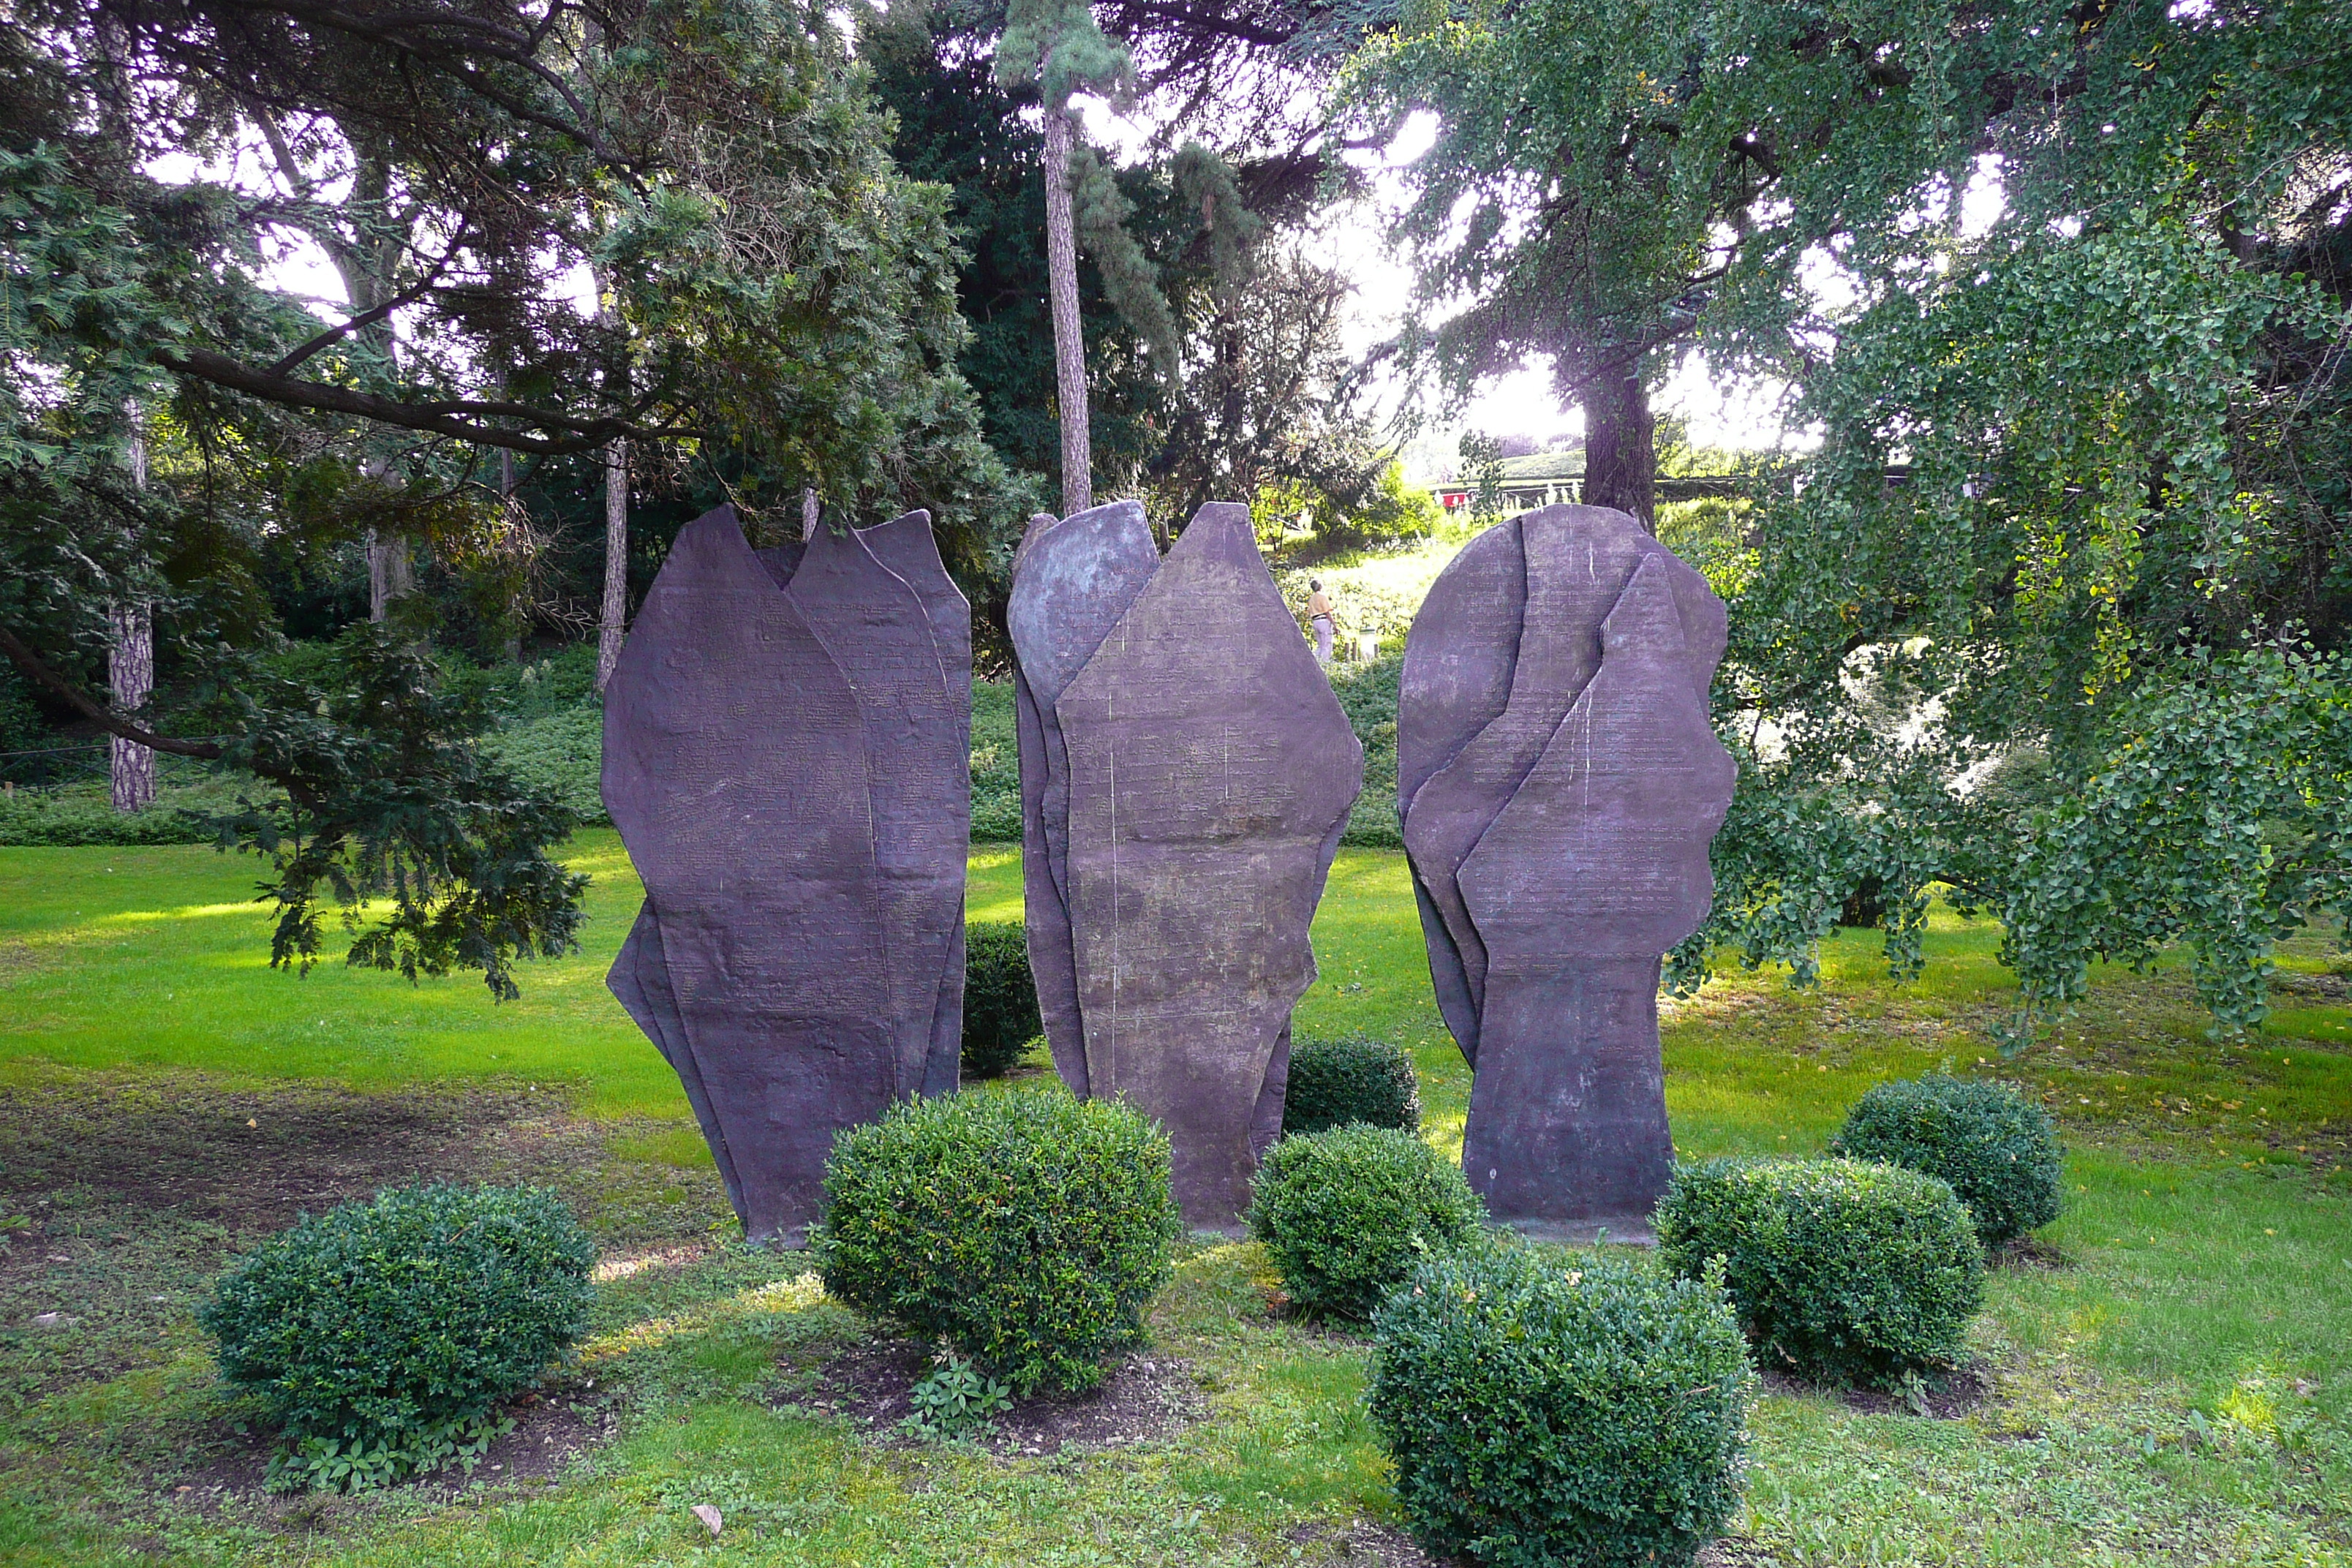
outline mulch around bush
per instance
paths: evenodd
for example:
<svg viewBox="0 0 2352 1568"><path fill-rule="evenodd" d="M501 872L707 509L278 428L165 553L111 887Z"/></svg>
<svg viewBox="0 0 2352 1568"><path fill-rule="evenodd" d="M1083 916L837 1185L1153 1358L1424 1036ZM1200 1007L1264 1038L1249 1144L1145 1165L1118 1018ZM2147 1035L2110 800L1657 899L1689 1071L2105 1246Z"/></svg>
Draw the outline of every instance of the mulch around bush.
<svg viewBox="0 0 2352 1568"><path fill-rule="evenodd" d="M1187 1362L1146 1352L1128 1357L1110 1367L1097 1389L1078 1394L1042 1394L1017 1402L976 1439L982 1447L1003 1458L1053 1456L1066 1447L1109 1448L1166 1439L1205 1415L1206 1402ZM897 1425L911 1414L910 1390L930 1369L929 1346L908 1339L873 1339L856 1344L824 1366L812 1389L791 1401L802 1410L845 1415L876 1435L896 1435Z"/></svg>

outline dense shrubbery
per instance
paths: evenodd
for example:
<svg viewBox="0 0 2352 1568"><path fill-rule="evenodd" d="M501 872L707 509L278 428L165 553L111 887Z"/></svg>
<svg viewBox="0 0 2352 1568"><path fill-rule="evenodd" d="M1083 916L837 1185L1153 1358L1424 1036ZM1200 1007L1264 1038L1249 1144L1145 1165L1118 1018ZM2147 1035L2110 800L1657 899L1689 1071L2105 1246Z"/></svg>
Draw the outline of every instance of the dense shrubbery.
<svg viewBox="0 0 2352 1568"><path fill-rule="evenodd" d="M1984 1245L1993 1247L2049 1223L2059 1215L2063 1155L2054 1121L2042 1107L2006 1087L1937 1075L1874 1086L1855 1105L1832 1149L1851 1158L1897 1165L1945 1180L1969 1209Z"/></svg>
<svg viewBox="0 0 2352 1568"><path fill-rule="evenodd" d="M1042 1023L1022 924L1015 922L974 922L965 930L965 978L961 1061L965 1074L981 1079L1000 1077L1019 1060L1027 1045L1041 1033Z"/></svg>
<svg viewBox="0 0 2352 1568"><path fill-rule="evenodd" d="M610 824L601 795L603 712L593 701L551 710L486 736L482 747L520 784L550 791L585 824Z"/></svg>
<svg viewBox="0 0 2352 1568"><path fill-rule="evenodd" d="M971 837L976 842L1019 843L1024 832L1019 781L1017 739L1013 684L1007 679L996 681L975 680L972 689L971 769Z"/></svg>
<svg viewBox="0 0 2352 1568"><path fill-rule="evenodd" d="M1183 1230L1171 1193L1169 1142L1163 1131L1121 1102L1079 1101L1058 1090L954 1095L900 1106L880 1121L843 1131L826 1171L827 1209L810 1243L827 1291L864 1311L890 1318L922 1336L946 1340L1024 1394L1041 1387L1082 1391L1098 1383L1104 1353L1142 1338L1145 1304L1173 1275L1173 1245Z"/></svg>
<svg viewBox="0 0 2352 1568"><path fill-rule="evenodd" d="M1251 1234L1266 1246L1296 1305L1311 1315L1368 1318L1385 1292L1428 1256L1469 1245L1480 1237L1485 1210L1458 1168L1410 1131L1352 1124L1311 1135L1286 1137L1270 1151L1257 1176L1248 1222Z"/></svg>
<svg viewBox="0 0 2352 1568"><path fill-rule="evenodd" d="M1364 784L1343 832L1342 842L1352 847L1402 848L1403 844L1397 809L1397 721L1402 662L1402 655L1391 655L1369 664L1334 665L1329 671L1333 689L1352 729L1364 748Z"/></svg>
<svg viewBox="0 0 2352 1568"><path fill-rule="evenodd" d="M1724 1282L1759 1353L1825 1380L1884 1384L1954 1362L1982 1294L1982 1260L1971 1217L1947 1183L1890 1165L1834 1159L1811 1162L1719 1160L1679 1169L1656 1214L1663 1257L1678 1275L1698 1279L1718 1255L1725 1259Z"/></svg>
<svg viewBox="0 0 2352 1568"><path fill-rule="evenodd" d="M595 1247L552 1191L431 1185L394 1190L302 1220L241 1259L220 1280L197 1318L217 1340L223 1378L254 1395L290 1441L272 1472L279 1481L355 1489L478 1457L495 1402L529 1385L585 1331Z"/></svg>
<svg viewBox="0 0 2352 1568"><path fill-rule="evenodd" d="M1381 1308L1369 1405L1372 1420L1396 1468L1398 1497L1417 1534L1439 1552L1467 1553L1493 1568L1549 1568L1552 1564L1688 1564L1731 1515L1744 1486L1744 1422L1756 1379L1723 1291L1713 1283L1669 1279L1631 1260L1599 1257L1565 1271L1528 1247L1451 1255L1426 1264Z"/></svg>
<svg viewBox="0 0 2352 1568"><path fill-rule="evenodd" d="M1286 1135L1310 1134L1355 1122L1416 1132L1421 1125L1417 1079L1410 1058L1401 1047L1357 1032L1337 1039L1301 1038L1293 1043L1282 1128Z"/></svg>

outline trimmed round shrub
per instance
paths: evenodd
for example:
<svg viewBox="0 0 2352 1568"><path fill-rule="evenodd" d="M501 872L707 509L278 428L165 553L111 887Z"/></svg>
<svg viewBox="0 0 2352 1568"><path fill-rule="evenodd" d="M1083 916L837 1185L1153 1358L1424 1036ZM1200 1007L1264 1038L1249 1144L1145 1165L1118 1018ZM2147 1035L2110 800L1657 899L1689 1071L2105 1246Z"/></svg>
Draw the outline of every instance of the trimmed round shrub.
<svg viewBox="0 0 2352 1568"><path fill-rule="evenodd" d="M1353 1122L1417 1132L1421 1124L1417 1080L1410 1058L1401 1047L1358 1032L1335 1039L1302 1038L1295 1041L1289 1065L1283 1123L1284 1135L1312 1134Z"/></svg>
<svg viewBox="0 0 2352 1568"><path fill-rule="evenodd" d="M595 1250L592 1240L552 1190L430 1184L391 1190L299 1222L247 1255L221 1278L196 1317L218 1342L218 1362L226 1382L254 1395L299 1450L377 1456L371 1468L323 1477L354 1486L429 1468L448 1456L450 1435L484 1416L499 1399L529 1386L585 1331Z"/></svg>
<svg viewBox="0 0 2352 1568"><path fill-rule="evenodd" d="M965 984L961 1055L964 1073L978 1079L997 1078L1011 1068L1043 1028L1026 945L1024 927L1018 922L980 922L965 927Z"/></svg>
<svg viewBox="0 0 2352 1568"><path fill-rule="evenodd" d="M2063 1155L2055 1122L2042 1106L2002 1086L1937 1074L1874 1086L1857 1102L1832 1147L1833 1153L1900 1166L1947 1181L1973 1215L1979 1239L1992 1248L2049 1223L2059 1215Z"/></svg>
<svg viewBox="0 0 2352 1568"><path fill-rule="evenodd" d="M1391 1128L1349 1125L1325 1132L1284 1138L1269 1152L1257 1175L1247 1219L1251 1236L1265 1245L1296 1305L1308 1315L1367 1319L1386 1292L1430 1254L1459 1248L1482 1237L1484 1207L1460 1170L1412 1133Z"/></svg>
<svg viewBox="0 0 2352 1568"><path fill-rule="evenodd" d="M893 1320L918 1335L946 1341L1025 1394L1042 1387L1078 1392L1098 1384L1105 1353L1142 1339L1144 1308L1173 1274L1173 1247L1183 1228L1171 1189L1170 1142L1158 1126L1120 1102L1078 1101L1058 1089L950 1096L900 1105L880 1121L838 1133L825 1176L826 1209L809 1243L826 1290L863 1311Z"/></svg>
<svg viewBox="0 0 2352 1568"><path fill-rule="evenodd" d="M1952 1364L1982 1295L1983 1261L1971 1218L1947 1182L1890 1165L1831 1159L1819 1161L1716 1161L1680 1167L1657 1211L1656 1228L1663 1256L1676 1275L1697 1279L1720 1256L1724 1282L1748 1335L1764 1356L1822 1380L1892 1386L1906 1373Z"/></svg>
<svg viewBox="0 0 2352 1568"><path fill-rule="evenodd" d="M1417 1535L1438 1552L1465 1553L1492 1568L1548 1568L1553 1564L1689 1564L1732 1515L1744 1488L1745 1419L1757 1381L1724 1291L1712 1283L1671 1279L1645 1263L1602 1256L1567 1270L1524 1247L1454 1254L1429 1261L1378 1310L1369 1413L1396 1471L1398 1498Z"/></svg>

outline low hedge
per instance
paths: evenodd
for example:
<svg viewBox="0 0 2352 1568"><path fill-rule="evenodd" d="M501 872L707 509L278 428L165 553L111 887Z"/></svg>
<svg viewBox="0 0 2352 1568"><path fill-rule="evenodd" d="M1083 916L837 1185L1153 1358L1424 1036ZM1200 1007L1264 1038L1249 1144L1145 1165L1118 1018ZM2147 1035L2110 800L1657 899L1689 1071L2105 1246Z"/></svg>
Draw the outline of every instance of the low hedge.
<svg viewBox="0 0 2352 1568"><path fill-rule="evenodd" d="M1490 1568L1550 1568L1550 1564L1689 1564L1732 1515L1744 1488L1745 1419L1757 1381L1723 1290L1713 1283L1670 1279L1644 1262L1599 1256L1565 1269L1526 1247L1443 1256L1425 1264L1380 1308L1368 1409L1395 1470L1398 1499L1417 1536L1439 1553L1465 1553Z"/></svg>
<svg viewBox="0 0 2352 1568"><path fill-rule="evenodd" d="M1948 1365L1959 1357L1966 1327L1981 1301L1984 1268L1973 1222L1948 1183L1894 1166L1832 1159L1818 1161L1716 1161L1680 1167L1656 1214L1661 1254L1676 1275L1697 1279L1721 1258L1724 1281L1748 1335L1764 1357L1825 1381L1893 1386L1907 1374Z"/></svg>
<svg viewBox="0 0 2352 1568"><path fill-rule="evenodd" d="M435 1468L467 1447L468 1433L499 1400L530 1384L585 1331L595 1250L590 1237L551 1190L432 1185L396 1189L301 1220L232 1266L196 1316L215 1339L224 1380L255 1398L292 1445L278 1471L352 1489Z"/></svg>
<svg viewBox="0 0 2352 1568"><path fill-rule="evenodd" d="M1042 1021L1023 925L1017 922L973 922L965 930L965 981L961 1061L965 1074L981 1079L1000 1077L1019 1061L1028 1045L1041 1034Z"/></svg>
<svg viewBox="0 0 2352 1568"><path fill-rule="evenodd" d="M1839 1154L1900 1166L1947 1181L1972 1215L1980 1239L1989 1247L1998 1247L2054 1220L2060 1213L2063 1156L2055 1122L2042 1106L2004 1086L1938 1074L1875 1085L1857 1102L1831 1148Z"/></svg>
<svg viewBox="0 0 2352 1568"><path fill-rule="evenodd" d="M1258 1173L1247 1221L1252 1237L1265 1244L1297 1308L1308 1315L1366 1319L1385 1293L1427 1256L1467 1246L1481 1237L1484 1206L1460 1171L1413 1133L1390 1128L1352 1125L1306 1136L1285 1137L1269 1152Z"/></svg>
<svg viewBox="0 0 2352 1568"><path fill-rule="evenodd" d="M1417 1079L1409 1057L1401 1047L1358 1032L1336 1039L1299 1038L1293 1043L1282 1126L1285 1135L1311 1134L1355 1122L1418 1132L1421 1119Z"/></svg>
<svg viewBox="0 0 2352 1568"><path fill-rule="evenodd" d="M1145 1305L1173 1275L1173 1248L1183 1229L1171 1190L1170 1144L1160 1129L1121 1102L1078 1101L1058 1089L955 1095L902 1104L882 1120L838 1133L825 1177L826 1209L809 1243L826 1290L862 1311L893 1320L921 1337L945 1340L1024 1394L1040 1388L1081 1391L1098 1384L1105 1354L1142 1339Z"/></svg>

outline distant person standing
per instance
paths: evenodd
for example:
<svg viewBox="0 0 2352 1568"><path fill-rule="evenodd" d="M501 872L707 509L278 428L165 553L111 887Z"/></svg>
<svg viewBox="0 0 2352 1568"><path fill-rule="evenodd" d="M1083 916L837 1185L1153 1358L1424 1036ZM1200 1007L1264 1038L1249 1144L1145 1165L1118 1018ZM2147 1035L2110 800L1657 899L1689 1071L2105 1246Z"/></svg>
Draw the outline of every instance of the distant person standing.
<svg viewBox="0 0 2352 1568"><path fill-rule="evenodd" d="M1316 657L1319 665L1328 667L1331 658L1335 631L1333 601L1323 590L1319 580L1310 579L1307 609L1316 645Z"/></svg>

